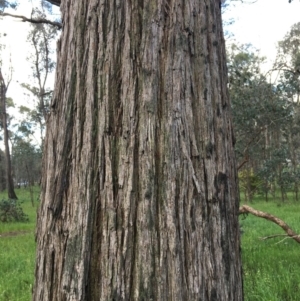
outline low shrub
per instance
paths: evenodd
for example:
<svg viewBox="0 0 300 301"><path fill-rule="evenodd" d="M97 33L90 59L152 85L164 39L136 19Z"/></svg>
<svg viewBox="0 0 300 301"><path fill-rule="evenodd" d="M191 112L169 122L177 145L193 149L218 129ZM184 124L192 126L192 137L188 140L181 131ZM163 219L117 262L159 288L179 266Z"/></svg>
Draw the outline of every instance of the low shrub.
<svg viewBox="0 0 300 301"><path fill-rule="evenodd" d="M6 199L2 199L0 202L0 221L3 222L28 222L29 218L27 214L25 214L21 206L21 202L17 200Z"/></svg>

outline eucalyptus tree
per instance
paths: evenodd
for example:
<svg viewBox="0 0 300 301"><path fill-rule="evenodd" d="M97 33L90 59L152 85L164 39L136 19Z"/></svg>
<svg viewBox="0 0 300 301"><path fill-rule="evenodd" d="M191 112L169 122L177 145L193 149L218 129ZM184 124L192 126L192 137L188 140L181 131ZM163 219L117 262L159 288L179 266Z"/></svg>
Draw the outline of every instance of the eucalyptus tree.
<svg viewBox="0 0 300 301"><path fill-rule="evenodd" d="M7 109L7 98L6 96L7 92L11 79L11 74L6 81L2 73L1 64L0 66L0 104L1 122L3 133L3 138L5 150L6 175L7 188L8 198L11 199L17 199L17 196L14 190L14 184L12 172L11 158L9 142L8 120Z"/></svg>
<svg viewBox="0 0 300 301"><path fill-rule="evenodd" d="M299 176L300 170L299 166L300 162L300 99L300 22L295 24L294 24L282 40L278 42L277 57L273 70L279 72L279 79L277 87L288 100L289 105L292 109L292 123L289 124L289 128L288 135L286 135L286 140L289 146L289 157L291 161L292 171L289 172L293 174L295 198L298 200L299 186Z"/></svg>
<svg viewBox="0 0 300 301"><path fill-rule="evenodd" d="M40 145L42 150L46 120L49 112L49 108L53 89L49 88L48 80L55 67L55 64L53 52L53 47L54 41L57 35L57 28L48 24L38 23L31 24L31 29L28 35L27 41L32 45L32 52L29 56L28 59L32 67L32 75L33 81L30 83L21 83L22 87L28 91L32 97L32 101L31 105L22 105L20 108L20 112L24 114L27 120L31 122L39 129L40 135ZM32 13L32 17L36 19L45 19L50 8L46 6L46 8L42 1L42 6L33 9Z"/></svg>
<svg viewBox="0 0 300 301"><path fill-rule="evenodd" d="M288 158L287 154L284 150L286 149L286 137L289 132L289 128L292 121L292 110L287 98L278 87L273 84L268 82L265 76L260 70L260 66L264 59L260 57L250 45L232 46L228 53L229 87L233 110L233 116L236 139L236 143L235 147L239 163L238 168L244 170L241 174L243 184L246 190L245 192L247 199L251 199L253 192L257 192L259 187L264 191L267 200L268 194L275 182L281 179L282 172ZM257 175L261 176L261 182L258 181ZM279 153L282 157L278 160Z"/></svg>
<svg viewBox="0 0 300 301"><path fill-rule="evenodd" d="M43 189L38 217L36 276L33 300L243 300L238 217L239 197L233 143L230 104L227 86L227 68L221 17L221 2L216 0L200 1L176 1L150 0L141 1L63 0L61 6L63 28L57 47L58 56L55 87L45 142Z"/></svg>
<svg viewBox="0 0 300 301"><path fill-rule="evenodd" d="M23 187L28 189L30 193L32 206L34 206L34 196L33 187L35 184L40 182L41 174L41 150L33 145L30 140L25 138L21 136L16 136L15 138L13 150L12 155L12 162L14 166L14 172L16 180L20 188Z"/></svg>
<svg viewBox="0 0 300 301"><path fill-rule="evenodd" d="M12 74L12 68L10 67L7 78L4 77L2 70L3 61L2 60L2 51L4 46L1 40L0 43L0 110L1 128L3 132L3 140L5 149L6 179L6 185L8 194L8 198L13 199L18 199L14 190L14 185L12 173L11 158L10 154L9 141L9 137L7 121L8 116L6 107L7 105L7 96L6 98L8 88L11 80ZM9 2L4 0L0 0L0 13L2 13L6 7L15 7L17 3L13 2ZM5 36L5 32L0 32L0 37Z"/></svg>
<svg viewBox="0 0 300 301"><path fill-rule="evenodd" d="M18 182L26 182L30 185L35 185L33 184L39 182L41 175L41 151L35 147L33 143L29 140L25 139L21 137L16 137L15 140L12 157L13 162L15 171L15 175Z"/></svg>
<svg viewBox="0 0 300 301"><path fill-rule="evenodd" d="M6 189L6 179L5 175L6 173L5 168L6 164L5 159L5 154L0 148L0 191L2 191Z"/></svg>
<svg viewBox="0 0 300 301"><path fill-rule="evenodd" d="M2 12L6 9L4 8L16 8L17 6L17 2L15 1L0 0L0 12Z"/></svg>

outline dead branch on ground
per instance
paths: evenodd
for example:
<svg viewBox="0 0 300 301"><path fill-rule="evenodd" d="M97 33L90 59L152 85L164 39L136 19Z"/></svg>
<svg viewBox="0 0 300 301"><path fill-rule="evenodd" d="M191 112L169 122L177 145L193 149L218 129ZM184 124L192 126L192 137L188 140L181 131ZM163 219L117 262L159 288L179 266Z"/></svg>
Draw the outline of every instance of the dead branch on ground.
<svg viewBox="0 0 300 301"><path fill-rule="evenodd" d="M239 214L245 214L249 213L255 216L263 218L276 224L282 228L286 233L286 235L293 239L297 242L300 243L300 235L295 233L285 222L277 217L265 212L257 210L247 205L244 205L239 208Z"/></svg>

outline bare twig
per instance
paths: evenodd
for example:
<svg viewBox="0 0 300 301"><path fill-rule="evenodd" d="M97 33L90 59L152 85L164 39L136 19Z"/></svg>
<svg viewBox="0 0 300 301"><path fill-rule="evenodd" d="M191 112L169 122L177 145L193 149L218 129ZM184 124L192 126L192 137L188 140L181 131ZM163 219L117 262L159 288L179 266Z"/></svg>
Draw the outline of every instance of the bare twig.
<svg viewBox="0 0 300 301"><path fill-rule="evenodd" d="M293 238L293 239L296 237L292 237L288 236L276 243L277 244L278 244L289 238ZM297 234L296 236L298 236Z"/></svg>
<svg viewBox="0 0 300 301"><path fill-rule="evenodd" d="M266 240L272 238L280 237L285 236L286 238L287 234L274 234L276 235L272 235L264 237L260 237L260 240Z"/></svg>
<svg viewBox="0 0 300 301"><path fill-rule="evenodd" d="M62 24L60 22L56 22L52 21L42 18L38 18L36 19L32 18L28 18L24 16L20 15L16 15L8 13L1 13L0 16L8 16L21 19L24 22L26 22L38 24L48 24L54 26L55 26L59 29L63 28L62 27Z"/></svg>

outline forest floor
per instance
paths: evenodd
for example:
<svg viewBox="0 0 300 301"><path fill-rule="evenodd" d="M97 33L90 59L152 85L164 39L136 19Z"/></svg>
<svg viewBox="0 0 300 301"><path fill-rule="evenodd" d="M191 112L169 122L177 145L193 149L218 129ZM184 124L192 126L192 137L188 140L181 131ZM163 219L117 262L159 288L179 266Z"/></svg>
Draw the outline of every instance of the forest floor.
<svg viewBox="0 0 300 301"><path fill-rule="evenodd" d="M244 285L245 301L300 301L300 263L299 259L300 249L300 245L296 241L289 237L285 236L285 232L277 225L267 220L248 214L250 215L240 217L240 222L242 230L242 256L244 279ZM300 203L292 201L292 196L290 200L284 203L278 200L265 202L261 196L256 196L252 202L247 204L256 209L267 212L278 217L287 223L296 233L300 234ZM273 237L275 235L279 236Z"/></svg>
<svg viewBox="0 0 300 301"><path fill-rule="evenodd" d="M28 215L29 221L24 223L20 222L10 222L6 223L0 222L0 301L31 301L32 288L34 277L35 249L35 238L36 214L39 203L39 188L34 186L33 195L33 200L31 199L30 190L22 188L15 190L19 199L18 201L25 214ZM0 201L7 198L7 194L3 191L0 195ZM34 204L32 207L32 200Z"/></svg>
<svg viewBox="0 0 300 301"><path fill-rule="evenodd" d="M241 215L240 220L242 232L242 253L245 301L300 301L300 245L292 239L281 235L285 233L281 228L267 220L250 215L245 216ZM29 216L29 222L23 223L0 223L0 301L30 301L34 279L35 245L35 237L36 213L39 202L39 190L36 186L34 190L34 208L32 204L32 200L28 189L17 189L16 191L24 211ZM296 233L300 233L300 203L290 200L282 204L279 200L266 202L260 196L256 196L252 202L247 204L253 208L270 213L284 220ZM0 200L7 198L5 193L0 193ZM280 235L274 238L262 239L274 235Z"/></svg>

